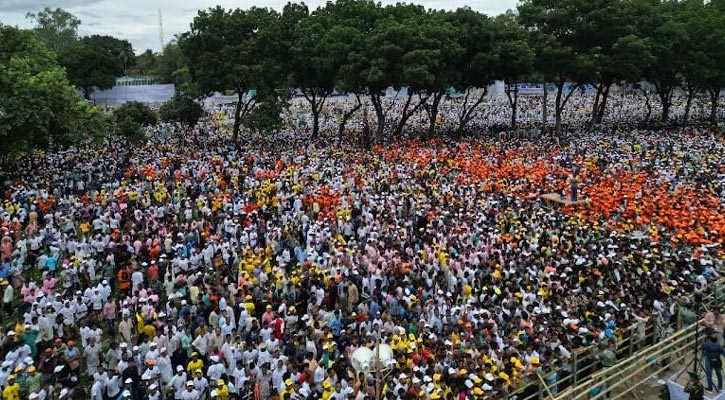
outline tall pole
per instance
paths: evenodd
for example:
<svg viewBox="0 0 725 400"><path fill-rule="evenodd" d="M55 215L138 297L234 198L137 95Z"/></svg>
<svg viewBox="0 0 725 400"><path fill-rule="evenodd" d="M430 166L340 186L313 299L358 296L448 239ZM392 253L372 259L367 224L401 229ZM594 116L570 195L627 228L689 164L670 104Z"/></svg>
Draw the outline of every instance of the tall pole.
<svg viewBox="0 0 725 400"><path fill-rule="evenodd" d="M159 52L163 52L164 48L164 41L163 28L162 17L162 13L161 9L158 9L158 13L159 33L160 47Z"/></svg>
<svg viewBox="0 0 725 400"><path fill-rule="evenodd" d="M695 312L697 317L697 321L695 329L694 353L693 370L693 377L697 376L699 380L699 363L698 359L699 349L699 328L700 324L699 322L701 310L703 295L701 291L696 291L694 296L695 304Z"/></svg>

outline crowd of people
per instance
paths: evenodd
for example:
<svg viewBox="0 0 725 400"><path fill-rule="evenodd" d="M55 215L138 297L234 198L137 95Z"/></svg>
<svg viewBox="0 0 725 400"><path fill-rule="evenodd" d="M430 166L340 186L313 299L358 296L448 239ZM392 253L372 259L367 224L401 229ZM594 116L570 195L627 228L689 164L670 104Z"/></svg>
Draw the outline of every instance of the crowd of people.
<svg viewBox="0 0 725 400"><path fill-rule="evenodd" d="M617 342L627 334L638 347L647 343L645 325L652 321L660 338L689 305L688 295L705 288L721 274L725 236L725 141L715 132L703 129L582 133L562 142L547 137L505 140L489 137L399 143L366 151L351 145L330 146L300 141L292 131L233 147L224 131L210 122L191 128L164 124L150 129L150 140L140 147L112 141L104 149L85 147L28 156L3 186L1 203L0 283L3 293L0 382L3 400L89 398L93 400L222 399L500 399L543 378L552 392L561 391L573 370L571 352L596 345L601 368L615 364ZM355 350L387 343L394 353L385 374L354 369ZM580 206L550 207L538 200L543 193L570 195L573 188L590 203Z"/></svg>

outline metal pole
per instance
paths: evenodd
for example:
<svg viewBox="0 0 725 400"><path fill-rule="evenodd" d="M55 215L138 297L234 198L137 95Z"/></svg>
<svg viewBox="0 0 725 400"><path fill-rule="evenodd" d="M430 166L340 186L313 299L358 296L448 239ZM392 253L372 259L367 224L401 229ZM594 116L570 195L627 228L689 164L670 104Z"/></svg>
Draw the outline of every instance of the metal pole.
<svg viewBox="0 0 725 400"><path fill-rule="evenodd" d="M693 370L693 376L698 376L699 380L699 374L698 370L699 364L698 360L699 346L699 323L702 301L703 300L701 292L695 292L695 311L698 321L695 325L694 355Z"/></svg>

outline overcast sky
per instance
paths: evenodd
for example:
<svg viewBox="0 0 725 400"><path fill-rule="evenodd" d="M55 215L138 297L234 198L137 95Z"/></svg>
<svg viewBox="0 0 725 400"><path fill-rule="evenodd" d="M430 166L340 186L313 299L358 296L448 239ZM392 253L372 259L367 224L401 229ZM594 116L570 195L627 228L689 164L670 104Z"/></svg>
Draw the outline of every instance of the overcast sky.
<svg viewBox="0 0 725 400"><path fill-rule="evenodd" d="M271 7L280 10L288 0L0 0L0 23L28 29L31 24L25 17L26 13L41 10L45 7L63 8L75 14L82 22L79 31L81 35L100 34L111 35L131 42L136 52L140 53L149 48L155 51L160 49L158 9L162 11L164 41L168 42L177 34L187 31L190 23L198 10L221 5L226 8L242 7L246 8L252 5ZM476 10L492 15L496 15L516 7L517 0L415 0L410 2L421 4L427 8L452 9L467 5ZM305 2L312 9L324 4L327 0L309 0ZM382 0L382 4L393 4L397 0Z"/></svg>

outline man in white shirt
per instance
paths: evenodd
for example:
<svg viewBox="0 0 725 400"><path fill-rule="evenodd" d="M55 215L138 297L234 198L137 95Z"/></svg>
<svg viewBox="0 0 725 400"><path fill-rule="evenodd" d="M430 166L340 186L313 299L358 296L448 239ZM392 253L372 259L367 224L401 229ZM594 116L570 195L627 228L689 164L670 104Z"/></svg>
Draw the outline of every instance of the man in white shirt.
<svg viewBox="0 0 725 400"><path fill-rule="evenodd" d="M177 373L171 379L169 383L169 388L174 390L174 400L181 400L181 395L184 391L184 386L187 381L187 375L183 367L180 365L176 367ZM192 387L193 389L193 382Z"/></svg>
<svg viewBox="0 0 725 400"><path fill-rule="evenodd" d="M209 382L203 375L201 370L196 370L193 382L193 386L195 390L199 393L199 398L205 398L209 388Z"/></svg>
<svg viewBox="0 0 725 400"><path fill-rule="evenodd" d="M191 380L186 383L186 389L177 396L177 400L197 400L201 398L201 393L194 388L194 384Z"/></svg>

